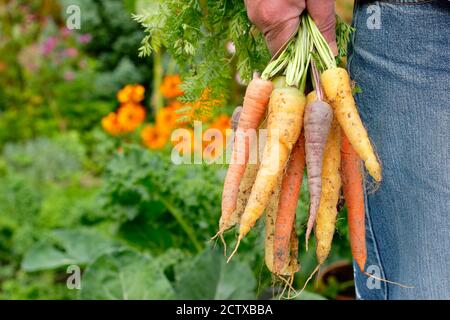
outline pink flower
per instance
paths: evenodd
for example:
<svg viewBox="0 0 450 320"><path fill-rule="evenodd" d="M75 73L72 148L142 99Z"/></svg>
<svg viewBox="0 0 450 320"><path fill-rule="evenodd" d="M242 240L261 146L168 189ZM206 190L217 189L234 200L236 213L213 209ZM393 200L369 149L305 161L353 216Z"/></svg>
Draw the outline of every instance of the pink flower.
<svg viewBox="0 0 450 320"><path fill-rule="evenodd" d="M93 37L89 34L83 34L78 37L78 42L81 44L86 44L91 42L92 38Z"/></svg>
<svg viewBox="0 0 450 320"><path fill-rule="evenodd" d="M72 31L65 27L60 29L60 33L63 38L68 38L72 33Z"/></svg>
<svg viewBox="0 0 450 320"><path fill-rule="evenodd" d="M78 54L78 50L76 48L70 47L72 48L68 48L64 50L64 56L71 58L73 58L77 56Z"/></svg>
<svg viewBox="0 0 450 320"><path fill-rule="evenodd" d="M45 42L43 43L42 48L42 52L44 56L48 56L55 48L58 43L58 38L52 36L48 38L47 38Z"/></svg>
<svg viewBox="0 0 450 320"><path fill-rule="evenodd" d="M66 71L64 75L64 80L66 81L70 81L74 80L75 76L74 72L70 71Z"/></svg>

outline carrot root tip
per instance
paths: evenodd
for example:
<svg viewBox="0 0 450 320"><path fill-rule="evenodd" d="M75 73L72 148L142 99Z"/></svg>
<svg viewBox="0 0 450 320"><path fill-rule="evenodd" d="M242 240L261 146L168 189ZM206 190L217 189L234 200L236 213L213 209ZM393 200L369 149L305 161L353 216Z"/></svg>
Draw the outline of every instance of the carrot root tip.
<svg viewBox="0 0 450 320"><path fill-rule="evenodd" d="M227 263L229 263L233 257L237 252L242 238L240 237L239 237L234 250L230 256L227 261Z"/></svg>
<svg viewBox="0 0 450 320"><path fill-rule="evenodd" d="M416 288L413 286L403 285L403 284L396 282L381 278L368 273L368 272L365 271L362 273L369 277L377 280L380 281L391 284L398 286L402 288L411 289Z"/></svg>

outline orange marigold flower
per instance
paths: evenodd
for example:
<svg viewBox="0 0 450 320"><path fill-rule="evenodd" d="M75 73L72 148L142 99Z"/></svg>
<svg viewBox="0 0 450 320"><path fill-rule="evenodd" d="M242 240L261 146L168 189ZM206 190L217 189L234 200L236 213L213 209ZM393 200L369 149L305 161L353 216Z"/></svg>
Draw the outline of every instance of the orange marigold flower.
<svg viewBox="0 0 450 320"><path fill-rule="evenodd" d="M121 127L124 131L129 132L133 131L142 124L145 118L146 113L144 108L140 105L129 103L121 106L118 111L118 121Z"/></svg>
<svg viewBox="0 0 450 320"><path fill-rule="evenodd" d="M159 127L168 132L171 132L173 128L177 127L177 115L174 109L170 108L162 108L157 112L156 119L156 123Z"/></svg>
<svg viewBox="0 0 450 320"><path fill-rule="evenodd" d="M159 127L151 125L148 125L144 127L144 128L141 132L141 137L143 141L143 142L148 148L157 150L163 148L166 144L168 140L168 136L166 132L162 131Z"/></svg>
<svg viewBox="0 0 450 320"><path fill-rule="evenodd" d="M166 76L165 76L162 83L160 87L160 91L163 96L168 99L175 98L184 94L180 87L181 81L181 79L179 75L168 75Z"/></svg>
<svg viewBox="0 0 450 320"><path fill-rule="evenodd" d="M116 113L112 112L107 115L108 116L103 117L101 123L104 130L112 135L117 135L121 133L122 133L122 129L118 121L118 118Z"/></svg>
<svg viewBox="0 0 450 320"><path fill-rule="evenodd" d="M132 102L137 103L138 103L144 100L145 94L145 88L141 85L138 85L134 86L130 97Z"/></svg>
<svg viewBox="0 0 450 320"><path fill-rule="evenodd" d="M117 100L121 103L127 103L131 101L131 96L133 93L134 86L130 85L125 86L125 87L118 91L117 96Z"/></svg>

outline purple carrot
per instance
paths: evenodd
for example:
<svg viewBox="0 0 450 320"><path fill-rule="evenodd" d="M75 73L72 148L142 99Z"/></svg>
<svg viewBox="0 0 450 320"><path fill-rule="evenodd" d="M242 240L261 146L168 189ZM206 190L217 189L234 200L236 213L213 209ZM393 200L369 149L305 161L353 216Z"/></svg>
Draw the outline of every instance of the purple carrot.
<svg viewBox="0 0 450 320"><path fill-rule="evenodd" d="M330 130L333 117L333 111L329 104L323 101L315 101L307 104L305 111L305 123L304 127L305 137L305 150L308 180L308 184L310 195L310 205L309 216L306 235L306 243L308 243L309 237L315 223L320 201L322 186L322 170L324 150Z"/></svg>

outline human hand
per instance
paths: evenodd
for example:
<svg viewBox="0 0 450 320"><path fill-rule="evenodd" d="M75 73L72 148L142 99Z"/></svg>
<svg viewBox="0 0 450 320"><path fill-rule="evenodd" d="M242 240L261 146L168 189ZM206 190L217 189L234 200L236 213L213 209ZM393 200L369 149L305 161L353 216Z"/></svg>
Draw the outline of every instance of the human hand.
<svg viewBox="0 0 450 320"><path fill-rule="evenodd" d="M264 35L270 52L273 56L289 39L297 30L300 22L300 15L306 8L329 44L334 54L337 54L337 47L335 37L335 15L334 0L245 0L245 3L250 21L258 27Z"/></svg>

